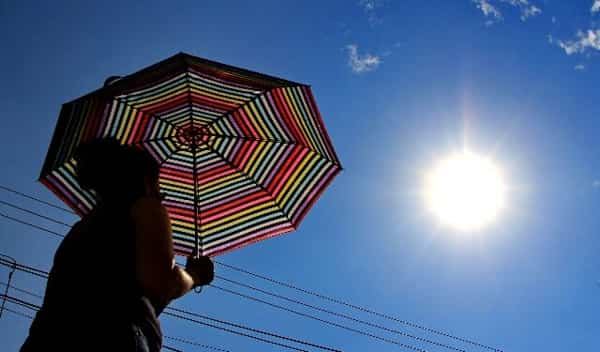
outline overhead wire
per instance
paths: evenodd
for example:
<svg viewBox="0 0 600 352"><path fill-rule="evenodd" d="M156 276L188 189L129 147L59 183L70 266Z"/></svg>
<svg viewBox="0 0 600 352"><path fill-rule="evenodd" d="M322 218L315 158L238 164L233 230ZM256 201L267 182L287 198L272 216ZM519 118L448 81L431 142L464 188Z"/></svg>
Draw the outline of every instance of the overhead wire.
<svg viewBox="0 0 600 352"><path fill-rule="evenodd" d="M16 297L9 296L6 298L9 298L9 302L19 306L31 309L34 309L30 307L29 308L28 302L17 299ZM14 314L31 320L34 319L33 316L28 315L24 313L12 310L13 309L5 308L5 310ZM178 352L182 352L184 351L169 346L167 345L163 345L162 348L165 349ZM38 307L36 311L40 309Z"/></svg>
<svg viewBox="0 0 600 352"><path fill-rule="evenodd" d="M166 310L177 312L175 313L185 314L203 319L208 320L212 322L230 326L244 330L268 336L286 340L292 342L316 348L327 351L336 352L341 352L340 350L312 343L298 339L286 337L281 335L268 332L257 329L252 328L239 324L229 322L222 320L209 317L205 315L200 314L177 308L173 307L167 307Z"/></svg>
<svg viewBox="0 0 600 352"><path fill-rule="evenodd" d="M59 220L41 214L23 207L21 207L12 203L1 200L0 199L0 204L22 211L35 216L52 222L61 225L68 227L71 227L71 225Z"/></svg>
<svg viewBox="0 0 600 352"><path fill-rule="evenodd" d="M193 346L203 348L207 350L210 350L220 352L232 352L229 350L220 348L195 342L187 339L176 337L164 335L163 337L166 339L174 341Z"/></svg>
<svg viewBox="0 0 600 352"><path fill-rule="evenodd" d="M288 308L275 304L231 290L214 285L211 286L234 295L255 301L282 310L307 318L332 326L356 333L368 337L384 342L396 345L417 352L427 352L427 350L406 344L401 342L377 335L361 330L350 327L337 323L323 319L317 317L306 313L304 313ZM465 351L452 347L451 349L462 352ZM19 221L20 223L27 224L27 222Z"/></svg>
<svg viewBox="0 0 600 352"><path fill-rule="evenodd" d="M67 208L48 202L38 198L18 191L10 187L4 185L0 185L0 189L4 190L11 193L15 194L28 199L33 200L37 202L54 208L73 215L77 215L75 212Z"/></svg>
<svg viewBox="0 0 600 352"><path fill-rule="evenodd" d="M23 293L36 298L43 299L43 296L40 295L29 291L18 288L13 285L8 285L7 283L3 282L0 281L0 285L4 287L7 287L18 292Z"/></svg>
<svg viewBox="0 0 600 352"><path fill-rule="evenodd" d="M299 351L306 351L308 350L299 349L295 347L255 336L219 326L189 318L181 315L184 314L197 317L221 324L260 334L285 340L292 342L309 346L332 352L341 352L341 350L335 349L298 339L289 337L250 327L210 317L193 312L171 307L167 307L163 313L166 315L179 318L202 325L239 335L251 338L256 340ZM48 273L42 270L20 264L18 264L17 269L23 268L26 270L36 270L45 273L47 279ZM38 295L30 291L10 286L30 295ZM5 264L0 262L0 266ZM4 295L0 295L1 299ZM176 313L169 312L170 310Z"/></svg>
<svg viewBox="0 0 600 352"><path fill-rule="evenodd" d="M361 330L350 327L314 316L306 313L301 312L256 298L248 295L224 288L214 284L210 284L209 286L231 294L240 297L257 302L300 316L314 320L332 326L355 333L381 341L392 344L417 352L427 352L427 350L406 344L401 342L377 335Z"/></svg>
<svg viewBox="0 0 600 352"><path fill-rule="evenodd" d="M0 265L11 267L14 265L15 269L19 271L29 273L29 274L43 278L47 278L48 276L48 272L35 268L18 263L14 264L13 263L2 258L0 258Z"/></svg>
<svg viewBox="0 0 600 352"><path fill-rule="evenodd" d="M242 336L259 341L280 347L297 351L302 352L308 352L310 351L293 346L262 338L260 337L234 330L228 328L220 327L216 325L204 322L191 318L178 314L171 313L166 311L162 313L168 316L174 317L196 323L197 324L225 331L234 334Z"/></svg>
<svg viewBox="0 0 600 352"><path fill-rule="evenodd" d="M335 298L310 290L279 280L244 269L212 259L214 263L221 266L280 286L295 290L302 293L365 313L398 323L406 326L424 331L474 346L496 352L503 352L502 350L479 342L454 335L441 330L432 328L406 320L402 319L361 306L353 304L343 300ZM47 205L74 213L69 210L29 195L23 193L6 186L0 185L0 188ZM0 215L23 224L34 227L46 232L63 237L65 236L55 232L27 222L18 219L12 218L0 213Z"/></svg>
<svg viewBox="0 0 600 352"><path fill-rule="evenodd" d="M342 313L337 312L313 305L265 290L230 279L224 277L220 275L215 275L215 277L223 281L231 283L260 293L296 304L321 312L329 314L337 317L342 318L367 326L416 340L420 342L426 343L458 352L466 352L465 350L421 337L373 323L359 319L353 317Z"/></svg>
<svg viewBox="0 0 600 352"><path fill-rule="evenodd" d="M28 315L28 314L13 310L7 307L5 307L4 310L11 313L25 318L32 319L33 319L33 316Z"/></svg>
<svg viewBox="0 0 600 352"><path fill-rule="evenodd" d="M66 236L62 234L52 230L39 226L23 220L10 216L0 212L0 216L25 225L35 228L58 237L63 238Z"/></svg>
<svg viewBox="0 0 600 352"><path fill-rule="evenodd" d="M488 345L482 344L478 342L453 335L440 330L430 328L386 314L377 312L373 310L346 302L338 299L334 298L309 290L278 280L259 274L215 260L212 261L221 266L259 279L309 295L334 303L359 311L395 322L407 326L458 341L481 348L496 352L503 352L502 350Z"/></svg>

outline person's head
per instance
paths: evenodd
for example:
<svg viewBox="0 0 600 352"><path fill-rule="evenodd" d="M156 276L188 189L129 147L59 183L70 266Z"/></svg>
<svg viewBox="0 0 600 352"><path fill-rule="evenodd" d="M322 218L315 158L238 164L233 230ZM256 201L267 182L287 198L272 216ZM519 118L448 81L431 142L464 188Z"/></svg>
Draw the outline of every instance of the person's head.
<svg viewBox="0 0 600 352"><path fill-rule="evenodd" d="M79 183L82 188L95 191L102 201L112 201L129 202L146 195L158 196L158 187L159 165L148 152L134 147L120 145L118 141L110 139L100 139L85 143L79 146L75 154L75 159L77 163L76 171Z"/></svg>

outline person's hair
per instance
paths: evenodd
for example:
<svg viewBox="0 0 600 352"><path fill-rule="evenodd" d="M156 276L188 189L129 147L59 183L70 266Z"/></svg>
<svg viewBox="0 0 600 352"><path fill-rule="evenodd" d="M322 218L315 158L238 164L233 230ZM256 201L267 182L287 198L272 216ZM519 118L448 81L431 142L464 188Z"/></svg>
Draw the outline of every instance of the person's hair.
<svg viewBox="0 0 600 352"><path fill-rule="evenodd" d="M159 172L159 165L147 151L135 147L121 145L117 140L110 138L91 140L79 146L75 152L76 172L79 184L82 188L95 191L102 198L119 198L125 200L132 200L144 194L144 179L147 178L154 183L158 180Z"/></svg>

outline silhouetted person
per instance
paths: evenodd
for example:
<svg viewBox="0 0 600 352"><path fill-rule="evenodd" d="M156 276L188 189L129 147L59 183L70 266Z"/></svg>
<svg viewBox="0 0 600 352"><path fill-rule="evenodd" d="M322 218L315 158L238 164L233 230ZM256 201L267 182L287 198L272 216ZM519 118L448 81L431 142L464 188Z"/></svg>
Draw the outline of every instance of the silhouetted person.
<svg viewBox="0 0 600 352"><path fill-rule="evenodd" d="M82 187L96 192L99 201L92 211L73 226L57 250L47 284L43 305L32 323L28 337L21 349L22 352L43 351L159 351L162 343L161 329L157 317L170 301L183 295L195 287L210 283L213 278L213 263L206 257L188 260L185 270L175 265L169 216L160 201L158 182L159 166L149 154L133 147L120 146L115 140L99 140L80 146L76 154L78 181Z"/></svg>

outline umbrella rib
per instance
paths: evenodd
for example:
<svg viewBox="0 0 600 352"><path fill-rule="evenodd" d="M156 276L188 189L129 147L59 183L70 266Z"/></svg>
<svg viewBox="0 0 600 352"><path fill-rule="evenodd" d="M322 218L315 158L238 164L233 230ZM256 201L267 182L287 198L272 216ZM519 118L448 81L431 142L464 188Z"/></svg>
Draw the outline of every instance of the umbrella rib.
<svg viewBox="0 0 600 352"><path fill-rule="evenodd" d="M229 116L234 112L255 101L259 98L263 96L271 91L276 88L282 88L280 87L274 87L269 89L262 91L251 99L245 102L226 112L225 113L209 123L206 127L206 130L210 130L212 126L216 124ZM274 139L264 138L264 139L252 137L240 136L231 136L232 138L236 138L251 141L261 141L277 143L284 144L297 145L301 145L296 141L292 140L288 142ZM331 160L326 156L322 155L319 151L312 148L308 146L302 145L318 154L335 164L339 163L335 160ZM226 136L208 133L203 134L216 137L231 137ZM292 85L293 86L281 86L284 87L297 87ZM298 84L297 86L303 86Z"/></svg>
<svg viewBox="0 0 600 352"><path fill-rule="evenodd" d="M227 111L220 116L216 119L211 122L205 127L208 131L212 126L221 121L232 114L234 112L255 101L262 96L271 91L271 90L275 88L275 87L260 92L252 97L252 98L246 101L232 109Z"/></svg>
<svg viewBox="0 0 600 352"><path fill-rule="evenodd" d="M198 224L200 221L200 214L198 204L198 182L196 153L197 147L194 143L192 146L193 160L193 172L194 194L194 228L195 234L194 239L195 251L194 256L198 257L200 252L199 252L201 244L199 240L200 240L200 235L198 231Z"/></svg>
<svg viewBox="0 0 600 352"><path fill-rule="evenodd" d="M169 121L161 118L157 116L153 113L147 113L150 117L160 121L169 125L176 129L179 129L176 125ZM133 109L146 113L146 112L139 108L135 107L135 106L130 104L128 101L123 99L119 97L115 97L115 101L116 100L126 105L132 109Z"/></svg>
<svg viewBox="0 0 600 352"><path fill-rule="evenodd" d="M273 195L262 185L250 175L249 175L239 168L224 156L216 150L207 144L206 144L208 149L215 154L227 164L227 165L235 170L248 179L254 184L267 194L273 201L275 205L279 210L284 217L292 224L291 220L279 206L275 201Z"/></svg>
<svg viewBox="0 0 600 352"><path fill-rule="evenodd" d="M195 139L193 139L191 146L193 160L192 165L194 196L194 251L193 256L198 257L200 253L200 235L198 230L198 226L200 221L200 215L198 203L199 203L198 196L198 192L199 184L198 186L197 163L197 145ZM194 121L192 105L193 103L191 97L191 84L189 74L186 74L187 86L187 99L189 111L189 117L192 130L194 130Z"/></svg>
<svg viewBox="0 0 600 352"><path fill-rule="evenodd" d="M184 146L182 145L180 145L165 158L159 164L159 170L164 164L165 163L170 160L172 156L176 154L180 151L184 149Z"/></svg>
<svg viewBox="0 0 600 352"><path fill-rule="evenodd" d="M223 135L207 133L203 133L203 134L211 137L222 138L231 138L240 139L248 141L267 142L273 143L276 144L295 145L299 145L299 143L295 141L292 140L288 141L282 141L274 139L266 138L259 138L243 136L227 135Z"/></svg>

